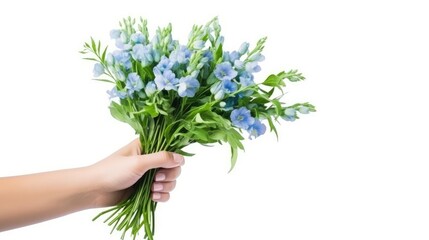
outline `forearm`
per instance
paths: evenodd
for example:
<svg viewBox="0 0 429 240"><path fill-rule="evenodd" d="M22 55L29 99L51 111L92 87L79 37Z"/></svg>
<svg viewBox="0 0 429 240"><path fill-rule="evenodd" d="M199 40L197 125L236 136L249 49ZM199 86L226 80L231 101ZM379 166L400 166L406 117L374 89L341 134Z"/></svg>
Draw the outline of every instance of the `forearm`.
<svg viewBox="0 0 429 240"><path fill-rule="evenodd" d="M89 168L78 168L44 173L13 177L0 178L0 231L6 230L31 224L47 220L77 211L92 207L94 193L96 190L96 185L94 177Z"/></svg>

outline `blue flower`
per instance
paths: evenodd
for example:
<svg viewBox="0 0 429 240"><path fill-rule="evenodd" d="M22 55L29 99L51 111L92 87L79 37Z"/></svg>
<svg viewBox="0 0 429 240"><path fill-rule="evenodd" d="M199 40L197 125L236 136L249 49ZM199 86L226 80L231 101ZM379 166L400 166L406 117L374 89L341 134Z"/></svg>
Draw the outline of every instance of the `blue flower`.
<svg viewBox="0 0 429 240"><path fill-rule="evenodd" d="M241 55L245 55L243 54L247 53L249 47L249 43L245 42L243 43L242 43L238 51L240 54Z"/></svg>
<svg viewBox="0 0 429 240"><path fill-rule="evenodd" d="M121 30L115 29L114 29L110 31L110 36L112 39L116 39L120 38L121 34Z"/></svg>
<svg viewBox="0 0 429 240"><path fill-rule="evenodd" d="M138 74L133 72L129 74L126 83L126 89L128 90L128 94L131 95L135 92L140 91L144 86L142 81L139 75Z"/></svg>
<svg viewBox="0 0 429 240"><path fill-rule="evenodd" d="M238 73L232 67L231 63L227 62L224 62L217 65L214 71L215 76L220 80L223 81L227 80L231 80L236 77Z"/></svg>
<svg viewBox="0 0 429 240"><path fill-rule="evenodd" d="M207 51L204 51L202 55L204 56L202 57L207 59L207 62L209 62L213 60L213 53L209 50L205 50Z"/></svg>
<svg viewBox="0 0 429 240"><path fill-rule="evenodd" d="M195 41L193 44L193 48L197 50L199 50L203 48L204 48L205 44L205 41L199 40Z"/></svg>
<svg viewBox="0 0 429 240"><path fill-rule="evenodd" d="M154 81L151 81L147 83L145 89L145 93L149 96L153 95L156 91L157 89L156 85Z"/></svg>
<svg viewBox="0 0 429 240"><path fill-rule="evenodd" d="M127 98L125 97L127 96L126 92L120 91L118 91L116 87L114 87L110 90L107 90L108 95L110 100L114 98L119 97L121 99Z"/></svg>
<svg viewBox="0 0 429 240"><path fill-rule="evenodd" d="M137 44L133 47L131 55L134 59L141 62L142 66L144 67L150 65L153 61L154 60L153 55L153 50L151 44L149 44L145 46L141 44Z"/></svg>
<svg viewBox="0 0 429 240"><path fill-rule="evenodd" d="M251 115L250 112L251 111L244 107L241 107L241 108L233 110L230 117L233 125L242 129L246 129L245 130L249 129L250 126L254 124L255 120Z"/></svg>
<svg viewBox="0 0 429 240"><path fill-rule="evenodd" d="M121 81L125 81L125 75L121 70L117 70L116 72L115 70L115 75L117 79Z"/></svg>
<svg viewBox="0 0 429 240"><path fill-rule="evenodd" d="M214 96L215 100L220 100L224 98L225 94L228 94L236 91L237 89L237 85L235 82L228 80L226 81L218 82L212 85L211 89L210 87L210 92L215 95Z"/></svg>
<svg viewBox="0 0 429 240"><path fill-rule="evenodd" d="M184 64L188 62L191 56L191 52L190 51L187 47L182 45L171 52L170 56L169 56L171 61L176 62L180 64Z"/></svg>
<svg viewBox="0 0 429 240"><path fill-rule="evenodd" d="M263 56L261 53L256 53L249 57L249 60L253 62L253 61L260 62L265 60L264 54Z"/></svg>
<svg viewBox="0 0 429 240"><path fill-rule="evenodd" d="M246 130L250 133L249 139L252 139L252 137L257 138L259 136L263 135L266 131L266 126L259 121L261 120L255 119L254 123Z"/></svg>
<svg viewBox="0 0 429 240"><path fill-rule="evenodd" d="M309 108L305 106L301 106L298 110L301 114L308 114L309 112Z"/></svg>
<svg viewBox="0 0 429 240"><path fill-rule="evenodd" d="M284 112L284 114L285 115L281 116L284 120L289 121L295 121L296 117L296 110L293 108L286 108Z"/></svg>
<svg viewBox="0 0 429 240"><path fill-rule="evenodd" d="M119 38L117 39L116 39L115 43L116 47L122 50L130 50L132 47L132 45L124 42L124 41Z"/></svg>
<svg viewBox="0 0 429 240"><path fill-rule="evenodd" d="M250 73L255 73L261 71L261 69L257 62L248 62L245 66L246 71Z"/></svg>
<svg viewBox="0 0 429 240"><path fill-rule="evenodd" d="M173 68L174 64L174 62L173 61L169 61L171 60L165 56L162 56L160 61L155 68L162 74L163 72L167 70L171 70Z"/></svg>
<svg viewBox="0 0 429 240"><path fill-rule="evenodd" d="M114 58L112 54L110 53L109 52L106 56L106 61L108 65L113 66L114 64Z"/></svg>
<svg viewBox="0 0 429 240"><path fill-rule="evenodd" d="M93 71L93 75L94 77L98 77L102 75L103 73L104 75L104 68L102 64L98 63L97 62L94 66Z"/></svg>
<svg viewBox="0 0 429 240"><path fill-rule="evenodd" d="M240 60L235 60L234 63L234 68L238 70L243 70L244 68L244 62Z"/></svg>
<svg viewBox="0 0 429 240"><path fill-rule="evenodd" d="M236 91L237 89L237 84L235 82L228 80L227 81L223 81L222 84L224 86L222 86L225 93L231 93Z"/></svg>
<svg viewBox="0 0 429 240"><path fill-rule="evenodd" d="M130 52L125 51L121 51L117 50L118 51L114 51L112 54L116 62L118 63L127 69L130 69L132 64L131 63L131 57L129 53Z"/></svg>
<svg viewBox="0 0 429 240"><path fill-rule="evenodd" d="M240 83L243 87L245 87L249 86L254 85L254 76L252 74L245 71L241 73L239 77Z"/></svg>
<svg viewBox="0 0 429 240"><path fill-rule="evenodd" d="M223 60L226 62L234 63L237 59L238 61L240 57L241 57L239 53L236 51L232 51L234 52L229 53L231 52L224 52L223 56Z"/></svg>
<svg viewBox="0 0 429 240"><path fill-rule="evenodd" d="M164 90L162 89L169 90L177 90L178 79L176 78L174 73L170 70L167 70L163 72L162 75L159 74L155 74L155 80L154 80L157 86L158 90Z"/></svg>
<svg viewBox="0 0 429 240"><path fill-rule="evenodd" d="M185 76L187 77L183 77L179 80L179 84L178 93L180 97L193 97L200 86L200 84L197 79L194 78L190 76Z"/></svg>
<svg viewBox="0 0 429 240"><path fill-rule="evenodd" d="M132 42L134 42L136 44L141 44L145 42L146 41L145 37L142 33L138 32L133 34L132 34L130 38Z"/></svg>

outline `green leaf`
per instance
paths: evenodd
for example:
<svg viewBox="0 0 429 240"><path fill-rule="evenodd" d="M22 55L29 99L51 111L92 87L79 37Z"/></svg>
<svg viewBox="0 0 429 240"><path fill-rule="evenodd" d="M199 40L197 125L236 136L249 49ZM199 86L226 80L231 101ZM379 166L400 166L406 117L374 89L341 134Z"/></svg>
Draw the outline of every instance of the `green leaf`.
<svg viewBox="0 0 429 240"><path fill-rule="evenodd" d="M283 80L285 78L284 76L284 72L282 72L276 75L272 74L262 83L262 84L266 86L276 87L281 88L279 87L284 87L286 86Z"/></svg>
<svg viewBox="0 0 429 240"><path fill-rule="evenodd" d="M98 60L94 58L82 58L86 60L94 61L98 62Z"/></svg>
<svg viewBox="0 0 429 240"><path fill-rule="evenodd" d="M270 100L266 98L260 97L258 97L254 99L251 101L253 103L260 104L262 105L270 102Z"/></svg>
<svg viewBox="0 0 429 240"><path fill-rule="evenodd" d="M102 82L106 82L115 84L115 82L111 80L107 79L91 79L93 80Z"/></svg>
<svg viewBox="0 0 429 240"><path fill-rule="evenodd" d="M143 131L142 126L141 126L139 121L135 118L131 118L128 114L127 110L121 105L117 103L112 101L110 106L109 107L111 114L114 118L122 122L127 123L138 133L142 133Z"/></svg>
<svg viewBox="0 0 429 240"><path fill-rule="evenodd" d="M225 141L226 139L226 135L224 131L225 130L217 130L219 131L214 131L209 134L210 138L216 141Z"/></svg>
<svg viewBox="0 0 429 240"><path fill-rule="evenodd" d="M105 61L106 54L108 47L108 46L106 46L102 54L102 57L101 58L104 63Z"/></svg>
<svg viewBox="0 0 429 240"><path fill-rule="evenodd" d="M153 105L147 105L143 107L142 113L148 114L149 115L153 118L157 117L159 114L159 113L158 109L157 109L155 104L151 104Z"/></svg>
<svg viewBox="0 0 429 240"><path fill-rule="evenodd" d="M109 108L112 116L116 119L123 122L127 122L128 117L129 118L126 112L123 108L122 106L117 103L112 101L110 106Z"/></svg>
<svg viewBox="0 0 429 240"><path fill-rule="evenodd" d="M282 112L282 107L280 101L277 99L273 99L271 102L275 107L276 112L278 116L280 116Z"/></svg>
<svg viewBox="0 0 429 240"><path fill-rule="evenodd" d="M178 149L176 150L175 151L175 152L184 156L191 157L195 155L195 154L183 151L184 150Z"/></svg>
<svg viewBox="0 0 429 240"><path fill-rule="evenodd" d="M236 164L238 157L238 151L237 147L230 144L231 150L231 166L229 172L231 172L234 168Z"/></svg>
<svg viewBox="0 0 429 240"><path fill-rule="evenodd" d="M301 74L303 73L299 73L298 70L290 70L290 71L286 73L285 72L283 76L289 80L289 81L294 82L305 80L305 77Z"/></svg>
<svg viewBox="0 0 429 240"><path fill-rule="evenodd" d="M194 128L190 131L193 135L193 138L197 140L199 143L199 140L203 140L201 141L206 142L209 140L209 136L207 130L203 128L204 129L198 128Z"/></svg>
<svg viewBox="0 0 429 240"><path fill-rule="evenodd" d="M223 47L221 43L216 50L216 51L214 55L214 57L215 61L220 60L218 59L222 58L223 54Z"/></svg>
<svg viewBox="0 0 429 240"><path fill-rule="evenodd" d="M91 47L94 52L98 51L97 50L96 44L93 38L91 36Z"/></svg>
<svg viewBox="0 0 429 240"><path fill-rule="evenodd" d="M273 130L275 134L278 141L278 133L276 128L270 115L269 115L265 113L260 113L265 116L268 122L270 127L270 131L273 132Z"/></svg>

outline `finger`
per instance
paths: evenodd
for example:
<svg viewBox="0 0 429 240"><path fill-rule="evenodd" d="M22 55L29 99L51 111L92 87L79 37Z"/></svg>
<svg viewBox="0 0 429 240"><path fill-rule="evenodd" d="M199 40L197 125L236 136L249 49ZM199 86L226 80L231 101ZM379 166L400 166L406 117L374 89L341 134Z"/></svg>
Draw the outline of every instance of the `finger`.
<svg viewBox="0 0 429 240"><path fill-rule="evenodd" d="M179 154L165 151L160 152L144 155L139 156L141 164L144 165L150 169L157 168L174 168L183 164L184 160L183 156Z"/></svg>
<svg viewBox="0 0 429 240"><path fill-rule="evenodd" d="M167 169L162 169L158 170L155 176L155 181L158 182L162 182L175 181L180 175L181 171L181 167L177 167L173 168Z"/></svg>
<svg viewBox="0 0 429 240"><path fill-rule="evenodd" d="M152 186L152 192L156 192L167 193L173 191L176 185L176 181L172 181L170 182L154 182Z"/></svg>
<svg viewBox="0 0 429 240"><path fill-rule="evenodd" d="M156 202L165 202L169 200L170 198L170 194L168 193L164 193L154 192L156 193L152 193L152 200Z"/></svg>

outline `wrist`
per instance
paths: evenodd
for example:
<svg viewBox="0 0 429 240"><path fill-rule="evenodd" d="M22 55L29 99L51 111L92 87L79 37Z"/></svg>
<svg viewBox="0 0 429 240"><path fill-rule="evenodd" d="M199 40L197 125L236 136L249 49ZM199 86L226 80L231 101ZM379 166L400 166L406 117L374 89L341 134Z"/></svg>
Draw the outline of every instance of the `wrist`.
<svg viewBox="0 0 429 240"><path fill-rule="evenodd" d="M95 172L93 167L89 166L88 167L84 167L76 169L77 172L76 177L76 182L78 186L77 188L76 201L78 201L80 206L82 206L82 209L88 209L96 207L95 201L96 203L97 194L100 190L99 189L100 184L98 184L98 179Z"/></svg>

